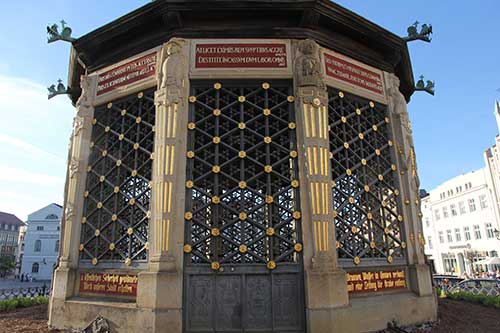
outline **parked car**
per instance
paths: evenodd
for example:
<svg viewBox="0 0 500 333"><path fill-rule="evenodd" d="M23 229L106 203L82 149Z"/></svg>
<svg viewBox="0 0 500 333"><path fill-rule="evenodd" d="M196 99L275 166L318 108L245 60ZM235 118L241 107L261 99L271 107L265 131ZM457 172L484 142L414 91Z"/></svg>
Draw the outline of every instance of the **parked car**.
<svg viewBox="0 0 500 333"><path fill-rule="evenodd" d="M470 279L461 282L457 284L449 289L450 292L457 291L461 291L470 292L476 294L482 294L494 296L500 296L500 280L490 279Z"/></svg>
<svg viewBox="0 0 500 333"><path fill-rule="evenodd" d="M439 274L433 275L433 277L435 286L443 290L443 291L447 291L461 282L465 280L464 279L453 275L437 275Z"/></svg>

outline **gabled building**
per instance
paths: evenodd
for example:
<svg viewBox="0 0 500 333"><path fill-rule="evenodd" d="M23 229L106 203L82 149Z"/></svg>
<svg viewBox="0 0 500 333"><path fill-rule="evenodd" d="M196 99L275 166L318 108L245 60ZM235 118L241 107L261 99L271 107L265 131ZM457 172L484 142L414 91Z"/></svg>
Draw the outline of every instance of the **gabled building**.
<svg viewBox="0 0 500 333"><path fill-rule="evenodd" d="M24 252L21 269L21 274L25 275L30 274L36 280L51 280L53 272L59 252L60 227L62 212L62 206L53 203L29 215L27 223L28 226L24 240Z"/></svg>
<svg viewBox="0 0 500 333"><path fill-rule="evenodd" d="M12 214L4 212L0 212L0 256L10 256L15 257L17 252L19 233L20 228L25 225L19 218Z"/></svg>

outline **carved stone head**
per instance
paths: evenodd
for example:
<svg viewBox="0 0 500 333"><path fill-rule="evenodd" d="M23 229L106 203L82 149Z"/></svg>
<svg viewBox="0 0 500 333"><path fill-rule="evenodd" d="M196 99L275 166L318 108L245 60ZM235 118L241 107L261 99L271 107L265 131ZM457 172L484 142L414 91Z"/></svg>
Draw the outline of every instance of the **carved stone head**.
<svg viewBox="0 0 500 333"><path fill-rule="evenodd" d="M303 54L312 56L316 54L317 50L317 45L314 41L307 39L302 41L299 44L299 51Z"/></svg>
<svg viewBox="0 0 500 333"><path fill-rule="evenodd" d="M181 48L179 44L175 42L169 42L166 46L166 50L167 56L170 56L174 54L179 53Z"/></svg>

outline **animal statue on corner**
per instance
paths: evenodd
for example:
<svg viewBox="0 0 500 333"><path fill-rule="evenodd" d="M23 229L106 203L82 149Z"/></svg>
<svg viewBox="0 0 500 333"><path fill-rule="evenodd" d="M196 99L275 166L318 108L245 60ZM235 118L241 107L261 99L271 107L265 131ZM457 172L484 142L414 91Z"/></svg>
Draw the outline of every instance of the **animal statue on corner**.
<svg viewBox="0 0 500 333"><path fill-rule="evenodd" d="M430 80L427 80L424 84L424 77L425 76L421 75L418 80L415 87L415 91L424 91L432 95L436 94L435 93L435 82Z"/></svg>
<svg viewBox="0 0 500 333"><path fill-rule="evenodd" d="M403 39L408 42L417 40L421 40L427 42L431 42L431 40L430 36L433 32L433 30L432 25L422 24L420 32L418 32L418 29L420 22L416 21L415 23L407 28L407 33L409 34L405 37Z"/></svg>
<svg viewBox="0 0 500 333"><path fill-rule="evenodd" d="M71 37L72 31L70 27L65 24L67 24L63 19L61 22L60 20L61 26L61 32L59 32L59 28L57 24L54 24L50 26L47 26L48 39L47 42L50 43L60 40L69 42L71 43L76 40L75 38Z"/></svg>
<svg viewBox="0 0 500 333"><path fill-rule="evenodd" d="M58 95L62 95L71 93L71 92L70 88L66 88L61 79L58 79L58 83L57 86L54 84L53 84L47 88L48 92L48 99L50 99Z"/></svg>

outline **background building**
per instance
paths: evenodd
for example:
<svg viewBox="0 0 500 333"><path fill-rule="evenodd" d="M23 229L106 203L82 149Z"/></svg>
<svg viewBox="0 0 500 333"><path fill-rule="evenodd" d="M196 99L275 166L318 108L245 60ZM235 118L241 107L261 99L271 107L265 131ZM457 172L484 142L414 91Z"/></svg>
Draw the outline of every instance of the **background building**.
<svg viewBox="0 0 500 333"><path fill-rule="evenodd" d="M0 212L0 256L10 256L14 259L17 253L19 233L20 228L25 224L18 218L15 215L3 212Z"/></svg>
<svg viewBox="0 0 500 333"><path fill-rule="evenodd" d="M20 274L21 270L22 261L24 254L24 249L25 245L24 241L27 229L27 225L23 224L19 229L18 244L16 254L16 273Z"/></svg>
<svg viewBox="0 0 500 333"><path fill-rule="evenodd" d="M437 273L452 273L460 275L465 272L469 274L486 269L492 270L498 267L486 267L477 263L493 257L498 257L500 250L500 138L498 134L495 139L495 145L485 151L484 156L487 167L448 180L422 198L423 227L426 241L425 252L433 262ZM495 101L495 117L500 133L500 104Z"/></svg>
<svg viewBox="0 0 500 333"><path fill-rule="evenodd" d="M60 224L62 213L62 206L53 203L29 215L27 223L28 225L24 242L24 252L21 269L21 274L30 274L35 280L50 280L56 263L59 251Z"/></svg>
<svg viewBox="0 0 500 333"><path fill-rule="evenodd" d="M500 155L499 151L500 143L500 135L495 136L495 144L484 152L484 155L487 173L487 182L494 204L494 210L497 217L500 221ZM494 113L498 128L500 134L500 104L497 100L495 103L495 109Z"/></svg>
<svg viewBox="0 0 500 333"><path fill-rule="evenodd" d="M424 236L426 241L425 252L433 262L437 273L451 273L460 275L466 272L470 275L473 270L481 270L474 264L479 261L493 257L497 257L500 250L500 243L494 232L498 225L493 202L487 183L488 171L484 168L450 179L439 186L422 199L422 205Z"/></svg>

